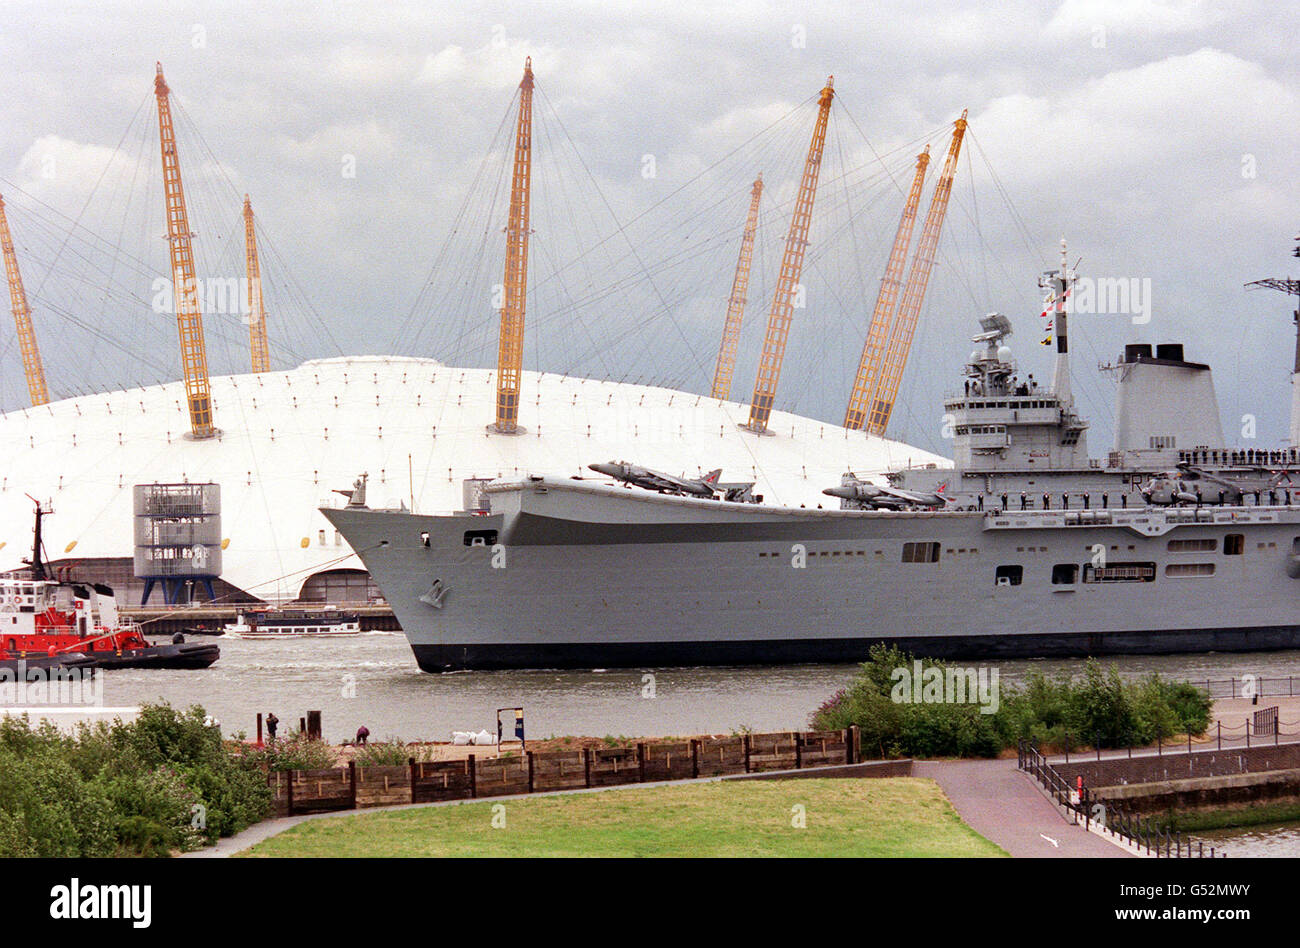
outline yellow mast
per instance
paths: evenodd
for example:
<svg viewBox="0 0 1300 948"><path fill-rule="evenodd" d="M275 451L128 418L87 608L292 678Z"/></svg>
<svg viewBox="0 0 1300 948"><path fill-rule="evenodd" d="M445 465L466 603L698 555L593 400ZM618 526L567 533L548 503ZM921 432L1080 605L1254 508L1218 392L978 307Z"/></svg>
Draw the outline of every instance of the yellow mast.
<svg viewBox="0 0 1300 948"><path fill-rule="evenodd" d="M209 438L216 434L214 424L202 321L189 227L169 98L169 89L164 79L162 67L158 63L155 82L165 195L168 236L173 277L173 290L187 403L193 437L197 439Z"/></svg>
<svg viewBox="0 0 1300 948"><path fill-rule="evenodd" d="M266 325L266 317L260 281L260 264L257 251L253 211L249 197L245 195L243 214L245 224L246 268L248 287L247 296L252 373L261 373L269 371L269 349Z"/></svg>
<svg viewBox="0 0 1300 948"><path fill-rule="evenodd" d="M854 384L846 411L844 427L853 430L861 430L866 419L868 400L878 381L882 362L893 325L893 318L909 249L930 156L928 144L917 158L914 179L910 188L872 316Z"/></svg>
<svg viewBox="0 0 1300 948"><path fill-rule="evenodd" d="M885 354L879 381L868 402L871 407L867 428L868 432L880 436L884 435L896 399L935 257L955 174L961 145L967 125L967 111L963 111L962 116L956 121L950 147L928 211L927 216L898 309L896 323Z"/></svg>
<svg viewBox="0 0 1300 948"><path fill-rule="evenodd" d="M491 430L510 435L519 431L518 420L527 280L531 159L531 118L534 81L529 57L521 80L507 237L507 247L504 278L504 304L501 310L498 358L496 420Z"/></svg>
<svg viewBox="0 0 1300 948"><path fill-rule="evenodd" d="M750 417L745 427L760 434L766 431L778 383L793 311L794 298L801 276L826 133L830 108L834 93L832 75L819 95L819 109L787 238L779 276L771 307L763 351L751 403Z"/></svg>
<svg viewBox="0 0 1300 948"><path fill-rule="evenodd" d="M717 399L725 399L729 397L734 372L734 368L747 294L760 201L763 187L761 172L752 185L751 201L725 320L723 334L718 356L711 395Z"/></svg>
<svg viewBox="0 0 1300 948"><path fill-rule="evenodd" d="M49 400L44 371L27 300L5 211L3 198L0 196L0 246L2 246L12 307L30 398L33 406L45 405Z"/></svg>

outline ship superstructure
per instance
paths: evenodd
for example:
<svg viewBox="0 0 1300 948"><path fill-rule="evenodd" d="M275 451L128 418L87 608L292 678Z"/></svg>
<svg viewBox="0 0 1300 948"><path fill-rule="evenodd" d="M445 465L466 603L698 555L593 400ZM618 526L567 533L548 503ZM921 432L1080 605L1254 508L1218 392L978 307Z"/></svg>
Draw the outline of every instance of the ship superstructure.
<svg viewBox="0 0 1300 948"><path fill-rule="evenodd" d="M1008 341L1013 329L1008 318L994 312L980 319L974 348L964 369L963 390L943 400L945 432L952 437L953 470L918 465L888 472L888 484L906 491L931 491L944 484L952 504L977 509L1084 509L1141 506L1149 499L1142 493L1152 478L1176 472L1175 477L1215 479L1200 492L1203 503L1232 502L1243 491L1258 502L1287 500L1292 478L1300 490L1300 458L1295 447L1265 450L1229 447L1224 440L1210 365L1187 360L1181 343L1129 344L1115 364L1104 367L1117 378L1114 443L1104 459L1090 456L1087 439L1089 424L1077 411L1071 390L1068 338L1068 303L1077 275L1067 262L1063 241L1060 267L1044 275L1057 346L1052 380L1048 385L1020 371Z"/></svg>

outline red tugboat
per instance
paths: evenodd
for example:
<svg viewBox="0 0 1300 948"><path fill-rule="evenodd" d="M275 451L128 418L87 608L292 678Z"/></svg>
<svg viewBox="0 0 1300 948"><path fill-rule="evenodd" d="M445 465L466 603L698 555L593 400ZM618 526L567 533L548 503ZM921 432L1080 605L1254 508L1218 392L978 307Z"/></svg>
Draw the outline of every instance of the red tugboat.
<svg viewBox="0 0 1300 948"><path fill-rule="evenodd" d="M146 639L138 625L121 625L112 589L106 586L51 578L44 562L42 543L42 517L48 513L37 503L33 555L29 562L32 579L0 578L0 660L24 660L30 665L54 665L107 668L195 669L208 667L220 657L219 647L209 643L186 643L180 634L169 643L155 644Z"/></svg>

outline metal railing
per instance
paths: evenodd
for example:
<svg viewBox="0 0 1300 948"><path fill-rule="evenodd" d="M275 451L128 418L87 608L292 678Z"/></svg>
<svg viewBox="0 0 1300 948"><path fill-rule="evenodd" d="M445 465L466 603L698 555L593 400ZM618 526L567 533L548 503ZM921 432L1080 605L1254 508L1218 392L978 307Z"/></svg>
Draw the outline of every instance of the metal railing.
<svg viewBox="0 0 1300 948"><path fill-rule="evenodd" d="M1212 845L1207 853L1204 840L1194 840L1175 829L1162 829L1159 824L1147 817L1138 816L1122 807L1116 801L1097 797L1081 783L1072 787L1033 743L1021 740L1018 745L1018 768L1039 782L1056 804L1071 815L1071 821L1089 831L1096 826L1102 831L1124 841L1145 855L1163 858L1213 858L1227 856Z"/></svg>
<svg viewBox="0 0 1300 948"><path fill-rule="evenodd" d="M1286 721L1279 718L1276 706L1255 711L1254 720L1246 717L1241 724L1228 725L1218 720L1203 736L1195 737L1188 733L1175 742L1159 736L1154 744L1137 745L1131 744L1103 748L1100 736L1094 737L1091 744L1078 740L1069 732L1065 732L1063 748L1046 756L1061 756L1064 763L1070 763L1072 753L1078 759L1089 758L1097 760L1139 756L1163 756L1167 750L1171 754L1193 753L1198 750L1248 749L1269 744L1275 745L1300 743L1300 720Z"/></svg>
<svg viewBox="0 0 1300 948"><path fill-rule="evenodd" d="M380 596L372 599L358 600L287 600L276 603L265 601L220 601L216 602L200 601L177 605L128 605L120 607L120 611L134 615L179 614L185 612L257 612L271 610L326 612L352 612L366 610L378 610L391 611L391 605Z"/></svg>
<svg viewBox="0 0 1300 948"><path fill-rule="evenodd" d="M1233 678L1221 679L1189 680L1189 683L1205 689L1211 698L1219 698L1300 696L1300 677L1295 676L1279 677L1268 677L1260 675L1244 674Z"/></svg>

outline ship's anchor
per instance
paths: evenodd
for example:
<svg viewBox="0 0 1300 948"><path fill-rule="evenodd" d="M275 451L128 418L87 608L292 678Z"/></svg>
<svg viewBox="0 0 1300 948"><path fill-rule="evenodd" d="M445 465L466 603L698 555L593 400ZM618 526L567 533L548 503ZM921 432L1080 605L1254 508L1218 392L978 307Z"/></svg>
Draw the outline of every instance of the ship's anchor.
<svg viewBox="0 0 1300 948"><path fill-rule="evenodd" d="M435 580L428 591L419 597L421 601L436 608L441 609L448 590L440 580Z"/></svg>

